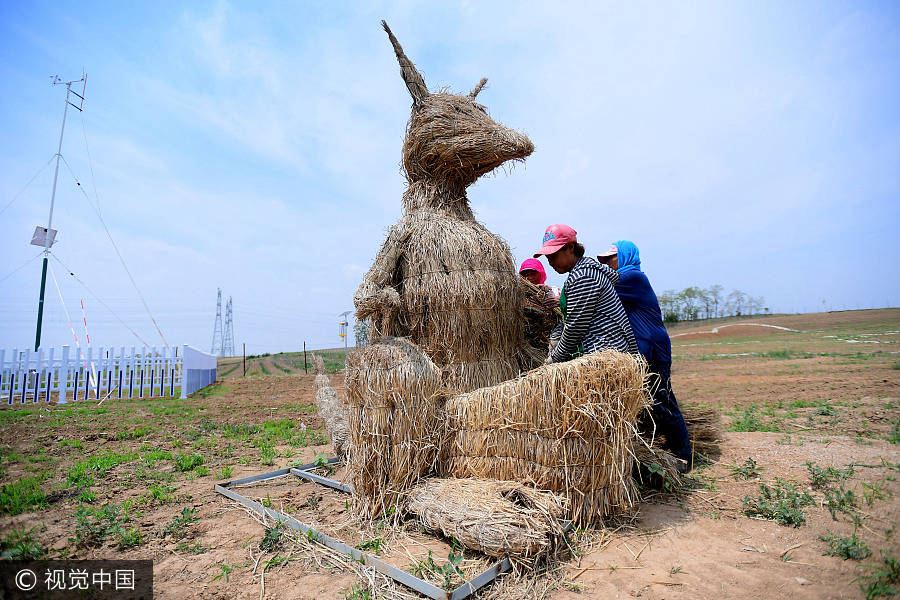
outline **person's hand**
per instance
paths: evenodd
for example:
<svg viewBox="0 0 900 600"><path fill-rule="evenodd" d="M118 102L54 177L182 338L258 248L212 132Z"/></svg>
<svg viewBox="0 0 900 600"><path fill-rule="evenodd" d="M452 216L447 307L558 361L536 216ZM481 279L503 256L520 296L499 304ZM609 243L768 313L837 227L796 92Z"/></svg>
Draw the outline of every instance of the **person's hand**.
<svg viewBox="0 0 900 600"><path fill-rule="evenodd" d="M548 289L545 296L544 302L544 306L549 309L554 310L559 308L559 298Z"/></svg>

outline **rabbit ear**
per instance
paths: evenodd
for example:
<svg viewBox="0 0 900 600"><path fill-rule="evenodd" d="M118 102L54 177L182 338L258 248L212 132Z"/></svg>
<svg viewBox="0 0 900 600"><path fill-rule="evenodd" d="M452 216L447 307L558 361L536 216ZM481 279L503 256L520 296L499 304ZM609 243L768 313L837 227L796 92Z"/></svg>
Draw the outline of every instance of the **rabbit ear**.
<svg viewBox="0 0 900 600"><path fill-rule="evenodd" d="M469 98L474 99L483 88L487 82L487 78L482 78L478 84L475 87L468 95Z"/></svg>
<svg viewBox="0 0 900 600"><path fill-rule="evenodd" d="M382 21L382 26L387 33L392 44L399 63L401 67L401 73L416 106L425 100L430 95L423 78L412 63L405 54L402 47L393 34L385 21Z"/></svg>

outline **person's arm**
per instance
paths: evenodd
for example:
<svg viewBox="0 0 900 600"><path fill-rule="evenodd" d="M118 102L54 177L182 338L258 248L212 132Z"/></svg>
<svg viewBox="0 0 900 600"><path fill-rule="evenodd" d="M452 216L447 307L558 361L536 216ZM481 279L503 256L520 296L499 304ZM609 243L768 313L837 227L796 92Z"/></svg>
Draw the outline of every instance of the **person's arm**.
<svg viewBox="0 0 900 600"><path fill-rule="evenodd" d="M599 290L595 281L589 277L581 276L566 285L566 318L561 337L551 354L551 362L560 362L569 360L576 351L586 335L598 301Z"/></svg>

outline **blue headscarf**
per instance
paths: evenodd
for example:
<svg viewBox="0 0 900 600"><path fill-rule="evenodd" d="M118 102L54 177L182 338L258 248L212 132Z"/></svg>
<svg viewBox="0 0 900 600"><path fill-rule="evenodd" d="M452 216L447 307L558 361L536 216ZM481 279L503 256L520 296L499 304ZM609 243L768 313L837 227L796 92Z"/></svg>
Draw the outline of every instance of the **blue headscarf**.
<svg viewBox="0 0 900 600"><path fill-rule="evenodd" d="M621 240L614 243L617 249L618 265L618 272L622 273L634 270L640 271L641 262L638 248L633 242L625 240Z"/></svg>

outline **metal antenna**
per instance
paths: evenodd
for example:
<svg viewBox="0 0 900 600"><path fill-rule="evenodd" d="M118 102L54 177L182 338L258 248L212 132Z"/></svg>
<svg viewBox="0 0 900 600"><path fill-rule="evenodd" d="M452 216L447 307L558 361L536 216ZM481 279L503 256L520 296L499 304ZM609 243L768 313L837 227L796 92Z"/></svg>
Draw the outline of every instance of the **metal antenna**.
<svg viewBox="0 0 900 600"><path fill-rule="evenodd" d="M223 340L222 307L222 293L221 288L218 288L217 305L216 315L211 350L211 354L220 356L222 352Z"/></svg>
<svg viewBox="0 0 900 600"><path fill-rule="evenodd" d="M340 314L341 320L339 324L340 328L340 337L344 339L345 345L345 352L347 348L347 338L348 316L352 311L346 311Z"/></svg>
<svg viewBox="0 0 900 600"><path fill-rule="evenodd" d="M234 356L233 320L232 305L232 297L229 296L226 307L223 344L222 349L222 356Z"/></svg>
<svg viewBox="0 0 900 600"><path fill-rule="evenodd" d="M56 164L52 189L51 200L47 227L44 233L44 253L38 310L35 343L34 351L38 351L40 344L45 291L49 252L54 234L52 230L52 222L60 159L68 106L71 106L82 113L87 76L83 74L81 79L66 82L62 81L59 76L53 76L52 85L66 85L66 93L64 109L64 113L56 158ZM71 89L72 83L84 82L81 95ZM74 95L79 100L77 105L70 101L70 95Z"/></svg>

